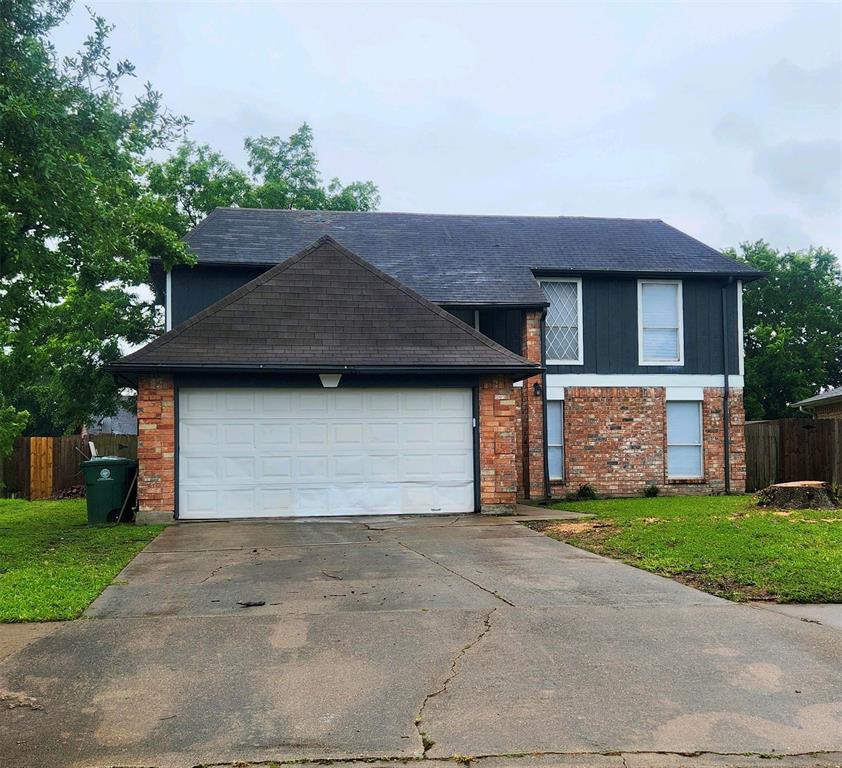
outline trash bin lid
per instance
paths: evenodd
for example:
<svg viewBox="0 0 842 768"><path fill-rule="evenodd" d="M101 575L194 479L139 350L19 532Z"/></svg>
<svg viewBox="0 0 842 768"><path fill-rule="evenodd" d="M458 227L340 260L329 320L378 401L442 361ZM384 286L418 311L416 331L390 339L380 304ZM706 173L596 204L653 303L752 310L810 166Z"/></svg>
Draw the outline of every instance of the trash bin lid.
<svg viewBox="0 0 842 768"><path fill-rule="evenodd" d="M98 456L88 460L81 462L81 466L103 466L126 465L137 465L137 460L136 459L114 456Z"/></svg>

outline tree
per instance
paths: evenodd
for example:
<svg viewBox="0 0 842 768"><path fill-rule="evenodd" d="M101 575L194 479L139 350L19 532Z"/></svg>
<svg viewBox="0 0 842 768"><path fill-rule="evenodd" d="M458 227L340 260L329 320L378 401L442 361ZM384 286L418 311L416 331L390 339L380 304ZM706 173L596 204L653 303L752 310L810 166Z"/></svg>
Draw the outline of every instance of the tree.
<svg viewBox="0 0 842 768"><path fill-rule="evenodd" d="M188 120L168 112L150 84L132 105L124 106L119 84L135 72L129 61L112 62L107 40L111 29L100 16L91 15L92 30L78 54L60 60L49 40L49 33L66 18L71 0L18 0L0 4L0 237L0 404L18 414L29 409L33 425L53 433L76 430L93 414L116 411L120 392L102 365L120 356L120 339L135 344L148 340L158 329L158 309L138 290L148 279L149 259L156 258L169 266L191 260L172 223L171 206L148 189L142 176L145 156L182 135ZM5 423L20 426L21 420L10 413Z"/></svg>
<svg viewBox="0 0 842 768"><path fill-rule="evenodd" d="M147 170L150 191L166 202L173 214L172 225L183 235L217 207L236 206L285 209L366 211L375 209L379 203L378 187L371 181L357 181L344 185L336 177L324 186L319 170L312 129L305 123L286 140L276 136L245 139L249 174L239 170L211 147L186 141L181 144L173 156L159 163L150 163Z"/></svg>
<svg viewBox="0 0 842 768"><path fill-rule="evenodd" d="M242 205L247 193L251 190L252 182L246 174L236 168L219 153L206 146L185 139L171 157L161 163L149 163L146 169L149 190L167 203L172 214L171 227L183 236L216 207L235 206Z"/></svg>
<svg viewBox="0 0 842 768"><path fill-rule="evenodd" d="M769 272L768 277L747 285L744 292L745 364L745 402L747 419L778 418L802 415L788 404L814 395L821 387L842 385L842 273L833 252L822 248L780 252L761 240L753 243L742 243L739 253L732 249L729 254L758 269Z"/></svg>

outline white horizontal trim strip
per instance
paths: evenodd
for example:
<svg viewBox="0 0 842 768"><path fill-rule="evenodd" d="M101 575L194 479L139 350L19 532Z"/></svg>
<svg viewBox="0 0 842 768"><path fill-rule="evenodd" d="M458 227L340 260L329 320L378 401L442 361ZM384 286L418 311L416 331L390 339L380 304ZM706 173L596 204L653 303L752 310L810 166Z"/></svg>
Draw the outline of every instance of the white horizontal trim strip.
<svg viewBox="0 0 842 768"><path fill-rule="evenodd" d="M670 386L666 388L666 401L702 401L704 398L704 387Z"/></svg>
<svg viewBox="0 0 842 768"><path fill-rule="evenodd" d="M707 387L722 388L724 381L723 374L582 374L566 373L564 374L547 374L548 399L562 399L549 396L551 391L557 388L568 387L690 387L703 388ZM744 387L744 377L740 375L730 375L729 386L738 389Z"/></svg>

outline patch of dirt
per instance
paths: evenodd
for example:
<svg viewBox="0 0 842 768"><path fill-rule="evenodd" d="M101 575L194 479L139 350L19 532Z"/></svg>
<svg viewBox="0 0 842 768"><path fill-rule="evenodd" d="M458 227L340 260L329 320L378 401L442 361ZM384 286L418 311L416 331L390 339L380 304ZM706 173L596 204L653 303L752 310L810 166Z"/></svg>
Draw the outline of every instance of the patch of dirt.
<svg viewBox="0 0 842 768"><path fill-rule="evenodd" d="M670 574L671 578L681 583L708 593L738 601L775 601L779 598L776 594L756 585L746 585L734 580L721 576L704 573L688 572Z"/></svg>

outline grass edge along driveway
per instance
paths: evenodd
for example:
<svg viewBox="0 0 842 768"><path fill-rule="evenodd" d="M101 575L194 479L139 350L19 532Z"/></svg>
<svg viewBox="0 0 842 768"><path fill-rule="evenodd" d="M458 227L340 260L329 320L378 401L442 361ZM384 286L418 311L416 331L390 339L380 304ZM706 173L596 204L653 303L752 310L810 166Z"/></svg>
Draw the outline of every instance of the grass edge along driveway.
<svg viewBox="0 0 842 768"><path fill-rule="evenodd" d="M19 622L64 620L77 618L138 552L165 527L109 524L92 526L87 525L85 500L35 501L0 499L0 622Z"/></svg>
<svg viewBox="0 0 842 768"><path fill-rule="evenodd" d="M780 602L842 602L842 510L779 510L757 507L752 495L612 499L554 504L551 508L594 514L592 521L545 521L525 523L530 527L570 544L679 581L702 590L732 600L774 600Z"/></svg>

